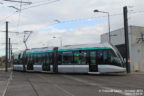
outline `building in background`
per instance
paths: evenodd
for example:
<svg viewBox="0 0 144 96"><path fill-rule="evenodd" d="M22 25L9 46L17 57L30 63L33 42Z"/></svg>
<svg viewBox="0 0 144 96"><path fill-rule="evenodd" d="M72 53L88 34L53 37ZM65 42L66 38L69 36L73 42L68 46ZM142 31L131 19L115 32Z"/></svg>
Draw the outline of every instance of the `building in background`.
<svg viewBox="0 0 144 96"><path fill-rule="evenodd" d="M130 67L131 71L144 71L144 27L136 26L129 26L129 38L130 54ZM111 43L117 47L124 59L125 57L125 52L126 54L125 47L125 39L124 28L120 28L122 29L115 30L111 32L111 37L110 35L111 41ZM105 33L101 35L101 43L108 42L109 40L109 34L107 33Z"/></svg>

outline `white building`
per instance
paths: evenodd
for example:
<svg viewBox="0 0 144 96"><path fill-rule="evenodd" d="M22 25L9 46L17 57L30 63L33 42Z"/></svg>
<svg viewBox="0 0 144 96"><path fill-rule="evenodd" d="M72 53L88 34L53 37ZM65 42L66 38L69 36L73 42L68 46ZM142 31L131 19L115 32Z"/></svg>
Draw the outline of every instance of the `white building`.
<svg viewBox="0 0 144 96"><path fill-rule="evenodd" d="M136 26L129 26L129 38L130 54L130 65L131 71L144 71L144 27ZM111 36L111 43L117 47L121 53L124 58L125 56L125 45L124 47L125 41L124 28L123 28L113 31L110 33L111 34L110 38ZM110 41L109 40L109 35L108 33L104 33L106 34L102 34L101 37L101 41L102 43Z"/></svg>

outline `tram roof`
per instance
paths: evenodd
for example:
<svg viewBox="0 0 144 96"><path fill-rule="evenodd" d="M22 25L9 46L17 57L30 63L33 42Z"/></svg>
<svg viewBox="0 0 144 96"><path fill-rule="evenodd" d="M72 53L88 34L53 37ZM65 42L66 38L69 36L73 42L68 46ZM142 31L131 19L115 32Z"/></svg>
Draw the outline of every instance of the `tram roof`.
<svg viewBox="0 0 144 96"><path fill-rule="evenodd" d="M53 50L54 47L46 47L42 48L34 48L26 51L29 52L33 52L46 51Z"/></svg>
<svg viewBox="0 0 144 96"><path fill-rule="evenodd" d="M58 49L63 51L67 49L71 49L69 50L76 49L80 49L84 48L82 49L89 48L111 48L112 46L110 44L106 43L100 43L98 44L86 44L74 45L70 45L59 47ZM26 51L29 52L39 52L42 51L40 52L48 51L52 51L54 47L46 47L42 48L34 48Z"/></svg>
<svg viewBox="0 0 144 96"><path fill-rule="evenodd" d="M98 47L104 47L102 48L107 47L111 48L112 46L108 43L100 43L98 44L85 44L75 45L71 45L67 46L59 47L59 50L64 49L72 49L85 48L98 48L96 47L100 48Z"/></svg>

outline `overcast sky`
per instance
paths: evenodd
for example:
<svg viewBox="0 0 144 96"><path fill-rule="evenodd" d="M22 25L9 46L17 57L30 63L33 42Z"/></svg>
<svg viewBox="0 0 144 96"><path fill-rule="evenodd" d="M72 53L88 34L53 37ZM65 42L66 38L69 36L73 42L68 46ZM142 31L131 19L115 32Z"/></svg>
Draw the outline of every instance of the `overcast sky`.
<svg viewBox="0 0 144 96"><path fill-rule="evenodd" d="M83 44L94 43L99 43L100 41L100 35L104 33L108 32L107 18L107 14L101 13L94 13L92 10L97 9L101 11L109 12L111 16L110 17L110 21L111 31L118 29L123 27L123 6L128 6L128 10L129 14L128 18L129 20L129 25L144 26L143 17L144 19L144 1L142 0L21 0L24 2L32 2L32 4L28 5L30 4L23 3L21 7L22 10L20 14L20 12L16 12L16 8L20 10L20 3L12 2L7 2L3 0L0 0L0 31L5 31L5 22L8 21L9 23L9 31L20 32L22 33L23 31L28 30L33 31L27 43L29 48L45 47L50 46L60 46L60 44L61 40L63 45ZM12 33L14 34L9 34L9 36L12 40L12 43L16 43L18 44L13 44L13 48L17 48L13 50L23 50L25 47L23 43L23 34L16 34ZM0 55L4 55L4 51L5 45L1 43L5 43L5 34L1 32L0 32ZM10 6L12 7L7 7ZM55 37L57 38L52 38Z"/></svg>

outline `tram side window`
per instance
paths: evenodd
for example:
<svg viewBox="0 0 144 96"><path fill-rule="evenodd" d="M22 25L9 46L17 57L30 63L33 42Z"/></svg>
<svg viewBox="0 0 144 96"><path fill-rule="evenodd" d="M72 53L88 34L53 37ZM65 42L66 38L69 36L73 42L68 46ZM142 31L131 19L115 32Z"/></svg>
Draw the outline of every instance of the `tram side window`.
<svg viewBox="0 0 144 96"><path fill-rule="evenodd" d="M45 62L46 64L50 64L49 60L49 56L48 53L45 53Z"/></svg>
<svg viewBox="0 0 144 96"><path fill-rule="evenodd" d="M43 55L43 62L45 65L47 58L47 53L43 53L44 57Z"/></svg>
<svg viewBox="0 0 144 96"><path fill-rule="evenodd" d="M41 53L39 55L39 64L41 65L44 61L44 55L45 54Z"/></svg>
<svg viewBox="0 0 144 96"><path fill-rule="evenodd" d="M45 57L44 53L41 53L40 63L43 64L45 59Z"/></svg>
<svg viewBox="0 0 144 96"><path fill-rule="evenodd" d="M49 64L52 65L52 53L50 52L49 54L48 52Z"/></svg>
<svg viewBox="0 0 144 96"><path fill-rule="evenodd" d="M28 62L28 54L26 54L25 61L26 65Z"/></svg>
<svg viewBox="0 0 144 96"><path fill-rule="evenodd" d="M96 64L96 51L90 51L90 63L92 64Z"/></svg>
<svg viewBox="0 0 144 96"><path fill-rule="evenodd" d="M29 54L29 62L27 63L32 63L32 54Z"/></svg>
<svg viewBox="0 0 144 96"><path fill-rule="evenodd" d="M36 65L40 65L41 59L41 54L40 53L36 53L36 55L35 60L36 58L35 63Z"/></svg>
<svg viewBox="0 0 144 96"><path fill-rule="evenodd" d="M87 63L87 51L78 51L74 52L74 63L77 64L82 64L82 65Z"/></svg>
<svg viewBox="0 0 144 96"><path fill-rule="evenodd" d="M37 56L35 52L34 55L34 59L33 57L34 61L34 64L36 64L37 60Z"/></svg>
<svg viewBox="0 0 144 96"><path fill-rule="evenodd" d="M97 64L104 64L103 54L103 50L97 50Z"/></svg>
<svg viewBox="0 0 144 96"><path fill-rule="evenodd" d="M33 54L31 54L31 63L35 63L33 61Z"/></svg>
<svg viewBox="0 0 144 96"><path fill-rule="evenodd" d="M32 57L32 63L35 64L35 54L33 52L31 59Z"/></svg>
<svg viewBox="0 0 144 96"><path fill-rule="evenodd" d="M43 63L46 63L47 54L45 53L43 53Z"/></svg>
<svg viewBox="0 0 144 96"><path fill-rule="evenodd" d="M103 56L104 64L109 64L110 62L109 50L103 50Z"/></svg>
<svg viewBox="0 0 144 96"><path fill-rule="evenodd" d="M29 56L29 62L30 64L32 60L31 56L32 57L30 53Z"/></svg>
<svg viewBox="0 0 144 96"><path fill-rule="evenodd" d="M106 49L104 50L97 50L97 63L100 64L111 64L110 56L109 52L110 51Z"/></svg>
<svg viewBox="0 0 144 96"><path fill-rule="evenodd" d="M80 63L82 64L86 64L87 62L87 52L85 51L81 51L80 56Z"/></svg>
<svg viewBox="0 0 144 96"><path fill-rule="evenodd" d="M27 64L29 64L30 60L30 54L27 54Z"/></svg>
<svg viewBox="0 0 144 96"><path fill-rule="evenodd" d="M72 64L73 62L73 56L72 52L63 52L62 57L62 64Z"/></svg>
<svg viewBox="0 0 144 96"><path fill-rule="evenodd" d="M62 52L58 52L58 64L61 65L62 63Z"/></svg>
<svg viewBox="0 0 144 96"><path fill-rule="evenodd" d="M74 63L79 64L80 64L79 52L74 52Z"/></svg>
<svg viewBox="0 0 144 96"><path fill-rule="evenodd" d="M48 58L47 60L48 55L47 57L48 54L47 53L43 53L43 63L47 63Z"/></svg>
<svg viewBox="0 0 144 96"><path fill-rule="evenodd" d="M38 64L40 64L41 60L41 55L42 54L38 53Z"/></svg>
<svg viewBox="0 0 144 96"><path fill-rule="evenodd" d="M36 52L35 57L35 63L37 66L38 60L38 54Z"/></svg>

